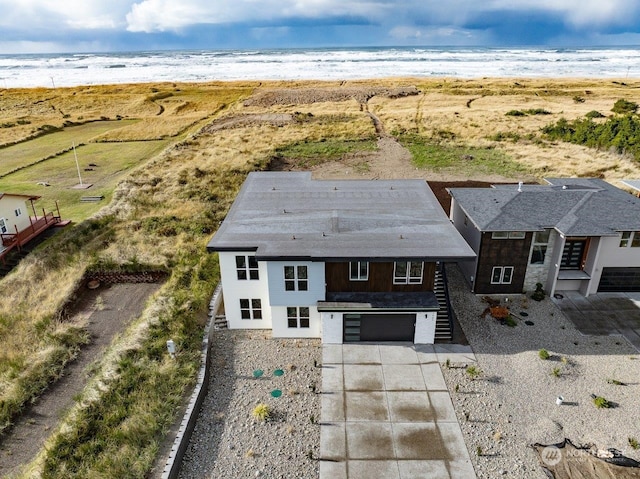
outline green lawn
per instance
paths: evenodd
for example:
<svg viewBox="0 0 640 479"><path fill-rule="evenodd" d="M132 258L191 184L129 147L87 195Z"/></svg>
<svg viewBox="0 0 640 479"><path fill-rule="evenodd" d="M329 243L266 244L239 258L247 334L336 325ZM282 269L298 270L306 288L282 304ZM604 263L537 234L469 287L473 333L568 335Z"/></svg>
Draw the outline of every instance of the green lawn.
<svg viewBox="0 0 640 479"><path fill-rule="evenodd" d="M17 168L28 165L67 149L71 148L73 143L77 145L88 142L92 139L108 131L124 127L136 122L136 120L123 120L119 121L101 121L88 123L77 126L67 127L60 131L44 135L35 139L0 149L0 177Z"/></svg>
<svg viewBox="0 0 640 479"><path fill-rule="evenodd" d="M127 174L129 170L157 154L173 140L158 141L107 143L92 143L76 148L83 182L94 184L89 189L73 189L79 182L77 170L73 152L69 152L43 162L18 171L0 179L0 191L7 192L39 195L43 197L36 202L37 211L41 213L42 207L51 212L54 208L57 199L63 219L82 221L110 202L112 193L117 183ZM105 196L104 200L94 203L80 203L81 196L101 196ZM98 165L91 171L84 171L90 164ZM38 182L48 182L50 186L37 185ZM23 148L29 144L22 144Z"/></svg>
<svg viewBox="0 0 640 479"><path fill-rule="evenodd" d="M418 168L438 171L459 172L469 176L498 174L504 176L512 176L529 172L526 168L514 160L504 152L493 148L482 148L452 145L441 143L435 143L429 139L414 135L400 135L397 140L412 153L414 163Z"/></svg>

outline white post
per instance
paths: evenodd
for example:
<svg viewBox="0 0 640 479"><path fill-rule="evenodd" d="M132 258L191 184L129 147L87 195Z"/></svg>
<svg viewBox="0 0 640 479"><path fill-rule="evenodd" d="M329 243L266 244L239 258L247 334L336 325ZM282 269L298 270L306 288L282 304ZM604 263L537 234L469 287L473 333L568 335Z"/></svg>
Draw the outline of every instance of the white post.
<svg viewBox="0 0 640 479"><path fill-rule="evenodd" d="M80 186L83 186L83 182L81 176L77 155L74 142L72 142L72 145L74 153L75 160L77 168L78 175L80 184Z"/></svg>

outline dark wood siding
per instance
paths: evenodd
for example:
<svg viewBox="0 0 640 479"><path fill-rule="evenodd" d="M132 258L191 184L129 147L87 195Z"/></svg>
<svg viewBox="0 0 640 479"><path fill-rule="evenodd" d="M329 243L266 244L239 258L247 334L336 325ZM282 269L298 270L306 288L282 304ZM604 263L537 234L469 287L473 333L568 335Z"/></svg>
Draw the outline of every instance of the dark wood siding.
<svg viewBox="0 0 640 479"><path fill-rule="evenodd" d="M344 262L336 263L326 262L325 268L326 292L408 292L433 291L436 263L425 263L423 273L423 282L420 284L393 284L394 262L369 262L369 273L367 281L351 281L349 273L349 262Z"/></svg>
<svg viewBox="0 0 640 479"><path fill-rule="evenodd" d="M527 232L524 239L492 239L492 232L482 233L480 249L478 256L478 267L474 290L477 294L501 294L522 293L533 233ZM503 267L510 266L514 268L511 284L491 284L492 272L495 266Z"/></svg>

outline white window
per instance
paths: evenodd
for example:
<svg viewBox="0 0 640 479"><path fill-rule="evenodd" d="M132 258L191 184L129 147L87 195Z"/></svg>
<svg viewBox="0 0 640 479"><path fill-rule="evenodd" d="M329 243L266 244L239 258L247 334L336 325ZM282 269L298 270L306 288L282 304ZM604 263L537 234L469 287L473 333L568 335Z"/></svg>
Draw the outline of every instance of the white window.
<svg viewBox="0 0 640 479"><path fill-rule="evenodd" d="M393 284L422 284L423 270L424 262L395 262L394 267L394 273Z"/></svg>
<svg viewBox="0 0 640 479"><path fill-rule="evenodd" d="M308 277L307 266L284 266L285 290L288 291L308 291Z"/></svg>
<svg viewBox="0 0 640 479"><path fill-rule="evenodd" d="M549 240L550 230L539 232L535 232L533 238L531 259L529 264L544 264L546 256L547 248Z"/></svg>
<svg viewBox="0 0 640 479"><path fill-rule="evenodd" d="M510 232L502 231L497 231L492 233L492 239L524 239L527 233L523 232L515 231Z"/></svg>
<svg viewBox="0 0 640 479"><path fill-rule="evenodd" d="M369 268L368 266L369 262L363 262L358 261L354 262L350 262L350 281L364 281L368 280L368 272Z"/></svg>
<svg viewBox="0 0 640 479"><path fill-rule="evenodd" d="M287 319L289 328L309 328L309 307L287 307Z"/></svg>
<svg viewBox="0 0 640 479"><path fill-rule="evenodd" d="M257 320L262 319L261 303L261 299L239 299L240 305L241 319L246 320L256 319Z"/></svg>
<svg viewBox="0 0 640 479"><path fill-rule="evenodd" d="M8 228L6 222L7 221L3 218L0 218L0 233L6 233L8 232Z"/></svg>
<svg viewBox="0 0 640 479"><path fill-rule="evenodd" d="M14 210L16 218L17 217L18 217L22 215L22 212L20 208L18 208Z"/></svg>
<svg viewBox="0 0 640 479"><path fill-rule="evenodd" d="M492 268L491 284L511 284L513 275L514 267L510 266L497 266Z"/></svg>
<svg viewBox="0 0 640 479"><path fill-rule="evenodd" d="M640 232L636 231L637 232L632 232L626 231L628 232L622 232L619 247L640 247Z"/></svg>
<svg viewBox="0 0 640 479"><path fill-rule="evenodd" d="M259 276L258 263L255 256L236 256L235 259L236 263L237 275L237 280L258 280Z"/></svg>

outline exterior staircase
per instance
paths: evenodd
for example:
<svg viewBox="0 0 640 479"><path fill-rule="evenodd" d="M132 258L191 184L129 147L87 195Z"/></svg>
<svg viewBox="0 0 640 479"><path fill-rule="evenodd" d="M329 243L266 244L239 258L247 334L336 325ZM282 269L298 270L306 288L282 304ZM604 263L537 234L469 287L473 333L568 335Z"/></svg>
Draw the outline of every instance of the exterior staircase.
<svg viewBox="0 0 640 479"><path fill-rule="evenodd" d="M453 334L453 323L454 313L450 303L446 275L444 264L438 262L436 269L434 287L434 292L438 301L440 308L437 314L435 333L435 343L451 342Z"/></svg>

